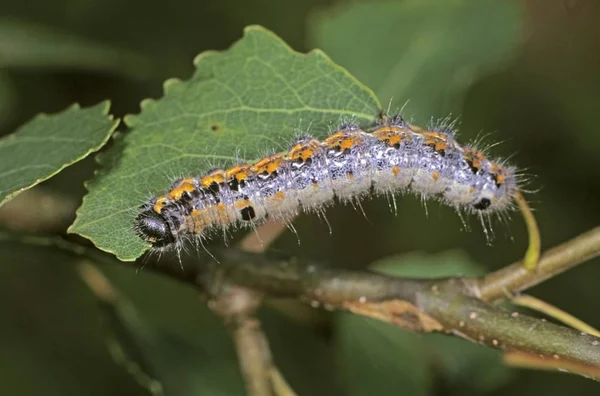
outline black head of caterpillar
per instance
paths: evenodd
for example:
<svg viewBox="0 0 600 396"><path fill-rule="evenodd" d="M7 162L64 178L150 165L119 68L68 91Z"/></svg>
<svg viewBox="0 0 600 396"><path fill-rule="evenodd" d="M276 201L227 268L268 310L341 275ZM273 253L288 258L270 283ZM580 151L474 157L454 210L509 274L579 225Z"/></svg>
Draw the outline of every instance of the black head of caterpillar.
<svg viewBox="0 0 600 396"><path fill-rule="evenodd" d="M142 205L140 214L136 218L134 227L136 232L142 239L158 248L170 246L177 241L172 231L172 226L166 218L160 214L155 212L151 205Z"/></svg>

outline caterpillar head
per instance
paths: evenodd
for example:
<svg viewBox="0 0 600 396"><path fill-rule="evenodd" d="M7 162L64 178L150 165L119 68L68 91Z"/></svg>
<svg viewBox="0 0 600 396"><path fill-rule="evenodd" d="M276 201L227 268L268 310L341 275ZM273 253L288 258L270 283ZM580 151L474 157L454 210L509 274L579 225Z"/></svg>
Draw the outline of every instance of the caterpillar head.
<svg viewBox="0 0 600 396"><path fill-rule="evenodd" d="M147 242L151 243L155 247L165 247L176 242L176 240L171 229L171 226L165 217L155 211L151 208L144 208L144 210L136 217L135 224L136 233Z"/></svg>

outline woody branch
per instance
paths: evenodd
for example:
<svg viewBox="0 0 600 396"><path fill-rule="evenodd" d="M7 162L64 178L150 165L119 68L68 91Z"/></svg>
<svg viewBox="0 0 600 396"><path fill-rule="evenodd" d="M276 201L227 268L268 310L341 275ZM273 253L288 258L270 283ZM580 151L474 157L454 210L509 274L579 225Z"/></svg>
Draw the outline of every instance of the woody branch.
<svg viewBox="0 0 600 396"><path fill-rule="evenodd" d="M486 302L506 297L539 283L563 271L600 254L600 228L596 228L560 246L551 249L542 256L538 270L534 272L523 270L517 263L481 278L453 278L428 280L393 277L368 271L354 271L325 268L317 264L291 259L280 260L232 249L217 251L216 255L220 262L209 259L187 263L183 272L177 263L156 266L152 269L194 286L214 298L232 287L240 287L250 290L259 297L280 298L294 298L331 308L341 309L387 322L418 332L443 332L503 350L515 361L524 359L533 366L567 370L600 380L600 338L565 327L506 310ZM105 262L114 260L96 250L84 248L63 240L53 241L41 238L27 237L18 240L28 243L59 246L72 252Z"/></svg>

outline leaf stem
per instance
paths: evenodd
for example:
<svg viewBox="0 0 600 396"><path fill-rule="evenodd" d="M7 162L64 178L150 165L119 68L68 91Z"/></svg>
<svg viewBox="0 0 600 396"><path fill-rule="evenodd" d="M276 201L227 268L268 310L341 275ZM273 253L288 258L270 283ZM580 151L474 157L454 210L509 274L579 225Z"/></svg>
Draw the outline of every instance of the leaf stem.
<svg viewBox="0 0 600 396"><path fill-rule="evenodd" d="M516 200L524 218L528 234L528 248L523 259L523 264L524 268L530 271L534 271L536 269L541 250L541 239L538 225L534 215L526 200L520 191L515 194L515 200Z"/></svg>

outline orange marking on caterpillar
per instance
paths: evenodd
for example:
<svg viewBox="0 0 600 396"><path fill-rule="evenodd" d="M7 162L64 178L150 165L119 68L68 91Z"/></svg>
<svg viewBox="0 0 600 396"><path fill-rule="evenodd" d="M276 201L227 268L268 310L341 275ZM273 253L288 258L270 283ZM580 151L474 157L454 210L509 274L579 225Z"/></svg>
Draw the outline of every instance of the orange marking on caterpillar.
<svg viewBox="0 0 600 396"><path fill-rule="evenodd" d="M200 184L204 187L210 187L213 183L217 184L221 184L224 183L225 179L225 171L221 170L216 170L205 176L201 179Z"/></svg>
<svg viewBox="0 0 600 396"><path fill-rule="evenodd" d="M315 152L319 150L322 144L318 141L313 139L309 141L297 144L289 151L287 155L287 159L292 161L296 161L300 159L304 162L311 158L315 155Z"/></svg>
<svg viewBox="0 0 600 396"><path fill-rule="evenodd" d="M196 190L196 188L193 182L184 182L174 189L169 192L169 196L171 199L176 201L180 199L185 192L192 192Z"/></svg>
<svg viewBox="0 0 600 396"><path fill-rule="evenodd" d="M206 210L193 209L190 215L192 222L193 232L199 234L211 223L210 218L209 212Z"/></svg>
<svg viewBox="0 0 600 396"><path fill-rule="evenodd" d="M448 149L447 141L447 137L441 133L435 132L426 132L422 134L425 138L425 144L432 147L436 152L444 151Z"/></svg>
<svg viewBox="0 0 600 396"><path fill-rule="evenodd" d="M234 203L235 208L238 209L242 209L244 208L252 205L251 201L246 199L242 199L244 200L239 200Z"/></svg>
<svg viewBox="0 0 600 396"><path fill-rule="evenodd" d="M163 208L165 207L168 202L168 198L166 197L158 197L156 201L154 205L153 204L153 209L156 213L160 214L161 213Z"/></svg>
<svg viewBox="0 0 600 396"><path fill-rule="evenodd" d="M226 173L225 177L228 181L234 178L240 181L246 180L248 177L251 166L247 164L243 164L245 165L237 165L227 170Z"/></svg>
<svg viewBox="0 0 600 396"><path fill-rule="evenodd" d="M256 172L258 174L265 174L269 175L275 172L280 168L284 161L284 158L280 155L273 155L275 156L268 157L263 159L257 163L252 167L252 171Z"/></svg>
<svg viewBox="0 0 600 396"><path fill-rule="evenodd" d="M396 165L392 167L392 174L393 172L394 176L397 176L400 172L400 167Z"/></svg>
<svg viewBox="0 0 600 396"><path fill-rule="evenodd" d="M472 167L478 170L479 169L481 168L481 163L486 160L486 158L484 154L477 150L470 148L465 148L463 154L464 158L471 163Z"/></svg>
<svg viewBox="0 0 600 396"><path fill-rule="evenodd" d="M384 134L396 134L403 131L404 130L400 127L396 126L385 126L378 128L371 132L371 133L375 135Z"/></svg>
<svg viewBox="0 0 600 396"><path fill-rule="evenodd" d="M399 145L403 139L400 133L401 133L402 129L395 127L384 127L380 128L373 132L373 135L377 137L379 141L385 142L388 146L393 147L391 146Z"/></svg>
<svg viewBox="0 0 600 396"><path fill-rule="evenodd" d="M338 148L341 150L347 150L352 148L363 142L363 140L361 136L357 134L349 134L346 132L338 132L326 139L324 143L328 148L333 149Z"/></svg>

